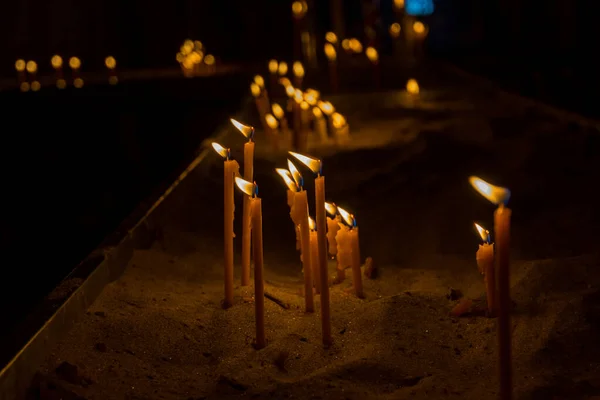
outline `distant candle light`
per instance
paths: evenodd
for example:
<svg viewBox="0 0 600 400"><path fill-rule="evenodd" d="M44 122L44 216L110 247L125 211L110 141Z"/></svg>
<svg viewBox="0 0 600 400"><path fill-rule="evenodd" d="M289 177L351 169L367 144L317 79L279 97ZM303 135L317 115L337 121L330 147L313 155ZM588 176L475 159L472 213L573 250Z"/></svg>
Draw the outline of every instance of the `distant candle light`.
<svg viewBox="0 0 600 400"><path fill-rule="evenodd" d="M211 66L215 64L215 60L216 61L214 56L210 54L207 54L204 58L204 63L209 66Z"/></svg>
<svg viewBox="0 0 600 400"><path fill-rule="evenodd" d="M35 73L37 70L37 63L34 61L28 61L26 65L26 70L31 74Z"/></svg>
<svg viewBox="0 0 600 400"><path fill-rule="evenodd" d="M51 64L54 69L56 69L61 68L63 64L63 60L61 56L59 55L54 55L51 59Z"/></svg>
<svg viewBox="0 0 600 400"><path fill-rule="evenodd" d="M79 58L75 57L71 57L69 60L69 65L71 69L79 69L81 65L81 62Z"/></svg>
<svg viewBox="0 0 600 400"><path fill-rule="evenodd" d="M272 104L272 109L273 113L276 118L280 119L284 117L284 112L282 108L279 104L275 103Z"/></svg>
<svg viewBox="0 0 600 400"><path fill-rule="evenodd" d="M415 21L413 24L413 29L415 33L420 34L424 33L425 31L425 25L420 21Z"/></svg>
<svg viewBox="0 0 600 400"><path fill-rule="evenodd" d="M301 62L297 61L293 63L293 72L296 77L303 77L305 73L304 67L303 66Z"/></svg>
<svg viewBox="0 0 600 400"><path fill-rule="evenodd" d="M345 51L349 51L350 49L350 40L348 39L343 39L342 42L342 47Z"/></svg>
<svg viewBox="0 0 600 400"><path fill-rule="evenodd" d="M337 53L334 46L330 43L326 43L324 46L324 52L326 56L329 61L335 61L337 57Z"/></svg>
<svg viewBox="0 0 600 400"><path fill-rule="evenodd" d="M287 63L282 61L282 63L281 61L278 68L278 72L280 76L284 76L287 75L288 71L288 65Z"/></svg>
<svg viewBox="0 0 600 400"><path fill-rule="evenodd" d="M401 30L401 25L398 23L394 23L390 26L389 31L389 33L392 38L398 38L400 34Z"/></svg>
<svg viewBox="0 0 600 400"><path fill-rule="evenodd" d="M112 56L108 56L105 60L105 66L109 69L115 69L116 67L116 61L114 57Z"/></svg>
<svg viewBox="0 0 600 400"><path fill-rule="evenodd" d="M361 42L357 39L356 38L352 38L351 40L350 38L349 46L352 51L356 53L361 53L363 50L363 46Z"/></svg>
<svg viewBox="0 0 600 400"><path fill-rule="evenodd" d="M366 50L366 55L369 60L374 63L378 61L378 53L376 49L372 47L368 47Z"/></svg>
<svg viewBox="0 0 600 400"><path fill-rule="evenodd" d="M251 92L254 98L259 96L261 91L259 86L255 83L251 83L250 88Z"/></svg>
<svg viewBox="0 0 600 400"><path fill-rule="evenodd" d="M26 68L26 62L22 59L18 59L15 63L15 69L19 72L23 72Z"/></svg>
<svg viewBox="0 0 600 400"><path fill-rule="evenodd" d="M332 44L337 44L338 40L337 35L333 32L327 32L325 36L326 41Z"/></svg>
<svg viewBox="0 0 600 400"><path fill-rule="evenodd" d="M277 60L273 59L269 61L268 66L269 72L272 74L276 74L278 70L279 64Z"/></svg>
<svg viewBox="0 0 600 400"><path fill-rule="evenodd" d="M419 94L420 90L419 86L416 80L411 78L411 79L408 80L406 85L406 89L410 94L414 95Z"/></svg>
<svg viewBox="0 0 600 400"><path fill-rule="evenodd" d="M400 9L404 8L405 2L404 0L394 0L394 6L396 9Z"/></svg>

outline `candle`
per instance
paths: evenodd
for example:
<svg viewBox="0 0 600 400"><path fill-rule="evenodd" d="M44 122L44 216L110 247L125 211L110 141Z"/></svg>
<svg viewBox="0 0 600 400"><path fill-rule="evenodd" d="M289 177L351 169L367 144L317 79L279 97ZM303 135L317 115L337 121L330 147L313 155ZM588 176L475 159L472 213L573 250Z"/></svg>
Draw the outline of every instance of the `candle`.
<svg viewBox="0 0 600 400"><path fill-rule="evenodd" d="M340 283L345 280L345 269L352 266L352 248L351 237L349 233L349 227L342 223L338 223L338 230L336 234L337 260L336 273L337 271L336 282Z"/></svg>
<svg viewBox="0 0 600 400"><path fill-rule="evenodd" d="M373 70L373 77L374 83L377 88L380 86L380 79L379 58L377 50L373 47L368 47L365 53L370 62L371 62Z"/></svg>
<svg viewBox="0 0 600 400"><path fill-rule="evenodd" d="M278 73L280 77L284 77L287 75L288 71L288 64L284 61L283 61L279 63L278 69Z"/></svg>
<svg viewBox="0 0 600 400"><path fill-rule="evenodd" d="M118 83L118 78L116 74L116 61L114 57L110 56L107 56L105 60L105 66L108 68L109 72L109 84L114 85Z"/></svg>
<svg viewBox="0 0 600 400"><path fill-rule="evenodd" d="M313 173L317 174L315 181L315 192L318 253L320 278L321 284L321 316L323 343L326 347L332 344L330 316L328 273L326 226L325 195L325 179L322 173L322 161L314 158L306 156L293 152L288 153L308 167Z"/></svg>
<svg viewBox="0 0 600 400"><path fill-rule="evenodd" d="M417 96L420 92L420 88L418 82L414 79L412 78L408 80L406 85L406 89L409 94L413 96Z"/></svg>
<svg viewBox="0 0 600 400"><path fill-rule="evenodd" d="M77 57L71 57L69 60L69 65L72 71L72 76L73 84L76 88L80 88L83 87L84 82L83 81L79 75L79 70L81 66L81 62L79 58Z"/></svg>
<svg viewBox="0 0 600 400"><path fill-rule="evenodd" d="M291 174L288 170L280 168L276 168L276 172L281 176L285 183L288 187L287 194L287 203L290 210L290 217L292 218L292 222L294 222L294 227L296 238L296 250L301 250L301 240L300 229L298 225L294 221L292 210L294 205L295 198L295 194L297 191L297 187Z"/></svg>
<svg viewBox="0 0 600 400"><path fill-rule="evenodd" d="M302 188L303 181L302 176L290 160L288 160L289 175L285 169L276 170L282 178L288 189L294 193L294 198L290 215L296 227L299 225L301 250L301 258L303 265L303 270L305 285L305 312L314 312L313 284L310 249L310 230L308 216L308 205L307 192Z"/></svg>
<svg viewBox="0 0 600 400"><path fill-rule="evenodd" d="M353 279L353 284L356 296L360 298L364 298L361 270L361 263L359 241L359 233L355 217L342 208L338 207L339 213L343 220L349 227L347 232L348 238L344 238L344 240L349 240L351 248L351 263Z"/></svg>
<svg viewBox="0 0 600 400"><path fill-rule="evenodd" d="M338 88L337 60L337 53L334 45L330 43L326 43L324 46L324 50L326 57L328 60L329 75L330 87L333 93L337 92Z"/></svg>
<svg viewBox="0 0 600 400"><path fill-rule="evenodd" d="M303 66L301 62L297 61L293 63L294 84L295 87L300 88L302 87L302 83L305 73L304 67Z"/></svg>
<svg viewBox="0 0 600 400"><path fill-rule="evenodd" d="M272 114L268 113L265 116L265 120L268 127L268 135L270 139L272 148L273 150L277 150L279 147L279 122Z"/></svg>
<svg viewBox="0 0 600 400"><path fill-rule="evenodd" d="M56 74L56 85L58 89L64 89L66 86L66 82L64 78L63 67L63 60L61 56L59 55L54 55L51 59L51 65L54 69Z"/></svg>
<svg viewBox="0 0 600 400"><path fill-rule="evenodd" d="M313 111L315 132L323 144L328 143L329 139L328 140L327 127L327 123L320 108L314 106Z"/></svg>
<svg viewBox="0 0 600 400"><path fill-rule="evenodd" d="M254 82L259 88L259 96L261 103L261 107L263 111L263 118L265 114L269 112L270 108L270 103L267 91L265 87L264 78L260 75L256 75L254 78Z"/></svg>
<svg viewBox="0 0 600 400"><path fill-rule="evenodd" d="M479 271L484 275L484 281L486 289L486 293L488 309L488 316L494 316L496 307L495 304L496 289L494 263L494 243L490 244L490 238L489 231L486 230L479 225L475 223L475 227L485 244L480 245L478 250L476 253L476 259Z"/></svg>
<svg viewBox="0 0 600 400"><path fill-rule="evenodd" d="M495 270L497 281L497 297L498 303L497 307L498 323L500 385L500 398L504 400L512 397L511 339L510 310L511 306L510 289L509 255L510 237L510 226L511 210L504 206L509 201L511 193L509 189L492 185L473 175L469 180L471 184L480 194L498 207L494 214L495 258Z"/></svg>
<svg viewBox="0 0 600 400"><path fill-rule="evenodd" d="M239 177L235 177L235 182L238 188L246 195L251 197L252 228L254 261L254 277L255 299L255 312L256 330L255 349L263 349L266 345L264 323L264 297L263 256L262 221L262 205L261 200L258 196L258 186Z"/></svg>
<svg viewBox="0 0 600 400"><path fill-rule="evenodd" d="M273 59L271 59L268 64L269 75L270 85L270 89L272 92L275 90L277 82L277 76L279 64L277 60Z"/></svg>
<svg viewBox="0 0 600 400"><path fill-rule="evenodd" d="M303 97L302 93L299 89L295 89L294 92L292 107L293 111L293 148L298 149L301 144L302 118L302 111L299 105L303 102Z"/></svg>
<svg viewBox="0 0 600 400"><path fill-rule="evenodd" d="M310 251L311 265L313 270L314 284L316 294L321 294L321 284L319 267L318 250L318 241L316 229L316 224L314 220L309 217L310 237Z"/></svg>
<svg viewBox="0 0 600 400"><path fill-rule="evenodd" d="M393 53L396 59L400 59L402 52L402 42L400 39L401 31L401 27L400 23L396 22L391 24L388 31L392 41L393 45Z"/></svg>
<svg viewBox="0 0 600 400"><path fill-rule="evenodd" d="M224 309L233 306L233 263L234 259L233 250L234 226L233 228L234 216L234 178L239 172L239 166L236 160L230 160L230 150L226 149L214 141L212 145L215 151L225 159L224 164L224 275L225 297L223 304Z"/></svg>
<svg viewBox="0 0 600 400"><path fill-rule="evenodd" d="M29 75L30 87L32 91L38 91L41 87L40 83L36 78L37 71L38 67L36 62L31 60L26 63L26 69Z"/></svg>
<svg viewBox="0 0 600 400"><path fill-rule="evenodd" d="M331 118L334 136L336 141L341 144L349 142L349 127L345 117L336 112L332 114Z"/></svg>
<svg viewBox="0 0 600 400"><path fill-rule="evenodd" d="M413 53L414 57L418 59L422 58L423 52L424 41L427 35L428 31L427 26L420 21L415 21L413 24L414 39L413 44L414 42Z"/></svg>
<svg viewBox="0 0 600 400"><path fill-rule="evenodd" d="M244 196L243 203L242 241L242 275L241 282L242 286L246 286L250 284L250 268L251 246L251 206L249 197ZM240 123L234 119L230 119L230 121L238 131L248 139L248 142L244 144L244 179L249 182L253 182L253 167L255 144L253 141L254 133L254 128Z"/></svg>
<svg viewBox="0 0 600 400"><path fill-rule="evenodd" d="M290 148L292 144L292 136L284 110L279 104L275 103L272 106L273 115L279 120L279 123L282 134L283 147Z"/></svg>
<svg viewBox="0 0 600 400"><path fill-rule="evenodd" d="M326 211L328 215L327 220L327 230L328 250L330 255L334 257L337 253L337 244L336 237L337 233L340 229L339 220L336 215L338 211L335 204L326 202L325 205Z"/></svg>
<svg viewBox="0 0 600 400"><path fill-rule="evenodd" d="M252 96L255 100L255 104L262 124L266 132L268 129L268 127L266 124L265 116L268 111L268 107L266 110L264 104L264 99L261 95L261 89L257 84L253 82L250 86Z"/></svg>

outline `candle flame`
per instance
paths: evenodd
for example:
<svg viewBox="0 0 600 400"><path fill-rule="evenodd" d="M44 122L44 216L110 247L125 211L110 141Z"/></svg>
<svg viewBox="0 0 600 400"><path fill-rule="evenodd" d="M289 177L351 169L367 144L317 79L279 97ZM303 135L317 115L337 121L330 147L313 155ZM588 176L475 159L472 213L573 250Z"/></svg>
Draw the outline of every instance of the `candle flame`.
<svg viewBox="0 0 600 400"><path fill-rule="evenodd" d="M488 200L494 204L506 204L510 198L511 194L510 190L506 188L501 187L490 184L480 178L475 176L470 176L469 181L476 191Z"/></svg>
<svg viewBox="0 0 600 400"><path fill-rule="evenodd" d="M322 118L323 115L321 109L317 108L319 107L314 107L312 110L314 117L318 119Z"/></svg>
<svg viewBox="0 0 600 400"><path fill-rule="evenodd" d="M415 21L413 24L413 29L415 33L420 34L421 34L425 32L425 26L422 22L418 21Z"/></svg>
<svg viewBox="0 0 600 400"><path fill-rule="evenodd" d="M299 171L292 162L289 159L287 160L288 164L288 168L290 172L292 177L296 184L300 190L303 186L303 178L300 172Z"/></svg>
<svg viewBox="0 0 600 400"><path fill-rule="evenodd" d="M279 125L279 123L275 117L272 114L268 113L265 116L265 120L268 126L272 129L277 129Z"/></svg>
<svg viewBox="0 0 600 400"><path fill-rule="evenodd" d="M282 61L283 62L280 62L278 69L278 74L282 76L287 75L288 71L288 66L286 62Z"/></svg>
<svg viewBox="0 0 600 400"><path fill-rule="evenodd" d="M275 74L277 73L279 64L277 60L273 59L269 61L268 66L269 71L271 74Z"/></svg>
<svg viewBox="0 0 600 400"><path fill-rule="evenodd" d="M290 85L285 88L287 96L290 97L294 97L295 93L295 88L292 86Z"/></svg>
<svg viewBox="0 0 600 400"><path fill-rule="evenodd" d="M287 88L291 86L291 82L287 77L283 77L279 79L279 83L287 89Z"/></svg>
<svg viewBox="0 0 600 400"><path fill-rule="evenodd" d="M397 9L402 9L404 6L405 1L403 0L394 0L394 7Z"/></svg>
<svg viewBox="0 0 600 400"><path fill-rule="evenodd" d="M314 96L317 101L320 97L320 91L311 88L307 88L305 92L306 92L306 95L309 95Z"/></svg>
<svg viewBox="0 0 600 400"><path fill-rule="evenodd" d="M62 57L59 55L54 55L51 59L51 64L53 68L57 69L62 67L63 61Z"/></svg>
<svg viewBox="0 0 600 400"><path fill-rule="evenodd" d="M263 77L260 75L256 75L254 78L254 83L260 87L260 88L264 88L265 84Z"/></svg>
<svg viewBox="0 0 600 400"><path fill-rule="evenodd" d="M474 223L474 225L479 234L483 241L490 243L490 232L479 225L480 224Z"/></svg>
<svg viewBox="0 0 600 400"><path fill-rule="evenodd" d="M333 32L327 32L325 36L326 41L332 44L336 44L338 40L337 35Z"/></svg>
<svg viewBox="0 0 600 400"><path fill-rule="evenodd" d="M333 203L325 202L325 208L328 214L332 215L330 216L334 216L337 214L338 210L337 206Z"/></svg>
<svg viewBox="0 0 600 400"><path fill-rule="evenodd" d="M393 38L398 38L400 34L401 29L401 25L398 23L394 23L390 26L389 30L390 36Z"/></svg>
<svg viewBox="0 0 600 400"><path fill-rule="evenodd" d="M300 105L301 109L305 111L308 110L309 110L310 106L308 102L304 101L302 101Z"/></svg>
<svg viewBox="0 0 600 400"><path fill-rule="evenodd" d="M342 48L347 51L350 50L350 40L348 39L343 39L342 42Z"/></svg>
<svg viewBox="0 0 600 400"><path fill-rule="evenodd" d="M304 67L303 66L301 62L297 61L293 63L293 71L295 76L301 78L299 77L304 77L305 73Z"/></svg>
<svg viewBox="0 0 600 400"><path fill-rule="evenodd" d="M329 116L330 115L335 112L335 107L328 101L319 101L318 103L318 107L322 110L324 114Z"/></svg>
<svg viewBox="0 0 600 400"><path fill-rule="evenodd" d="M214 56L210 54L207 54L204 58L204 62L205 64L211 66L209 65L214 65L216 61Z"/></svg>
<svg viewBox="0 0 600 400"><path fill-rule="evenodd" d="M251 126L247 126L232 118L230 118L230 121L237 130L241 133L247 138L252 139L254 135L254 128Z"/></svg>
<svg viewBox="0 0 600 400"><path fill-rule="evenodd" d="M193 43L194 49L199 51L203 49L203 45L201 41L197 40L194 40Z"/></svg>
<svg viewBox="0 0 600 400"><path fill-rule="evenodd" d="M309 105L314 106L317 104L317 100L316 96L312 93L307 92L307 93L304 94L304 101L309 104Z"/></svg>
<svg viewBox="0 0 600 400"><path fill-rule="evenodd" d="M25 60L21 59L18 59L15 63L15 69L20 72L24 71L26 67L26 63Z"/></svg>
<svg viewBox="0 0 600 400"><path fill-rule="evenodd" d="M310 230L315 231L316 229L316 224L314 219L309 216L308 218L308 222Z"/></svg>
<svg viewBox="0 0 600 400"><path fill-rule="evenodd" d="M303 95L301 90L299 89L295 89L294 92L294 100L299 104L303 102Z"/></svg>
<svg viewBox="0 0 600 400"><path fill-rule="evenodd" d="M341 128L346 125L346 119L340 114L336 112L332 114L332 125L336 128L338 129Z"/></svg>
<svg viewBox="0 0 600 400"><path fill-rule="evenodd" d="M329 61L335 61L337 57L337 54L334 46L330 43L326 43L324 46L324 52L326 56Z"/></svg>
<svg viewBox="0 0 600 400"><path fill-rule="evenodd" d="M372 47L368 47L366 50L366 55L368 59L372 62L377 62L379 57L378 58L378 53L376 49Z"/></svg>
<svg viewBox="0 0 600 400"><path fill-rule="evenodd" d="M296 192L298 191L298 187L293 179L292 175L291 174L288 170L281 168L277 168L276 171L282 178L285 184L291 191Z"/></svg>
<svg viewBox="0 0 600 400"><path fill-rule="evenodd" d="M361 42L356 38L351 38L349 42L349 46L352 51L356 53L361 53L363 49L363 46Z"/></svg>
<svg viewBox="0 0 600 400"><path fill-rule="evenodd" d="M36 72L38 67L36 62L32 60L31 60L26 63L26 69L29 73L33 73L32 74Z"/></svg>
<svg viewBox="0 0 600 400"><path fill-rule="evenodd" d="M406 85L406 89L410 94L414 95L419 94L420 90L418 83L416 80L411 78L411 79L408 80Z"/></svg>
<svg viewBox="0 0 600 400"><path fill-rule="evenodd" d="M284 116L284 112L281 106L277 103L273 103L272 106L272 111L275 117L279 119L282 119Z"/></svg>
<svg viewBox="0 0 600 400"><path fill-rule="evenodd" d="M229 159L229 149L227 149L222 146L218 143L216 142L212 142L212 146L217 153L224 158Z"/></svg>
<svg viewBox="0 0 600 400"><path fill-rule="evenodd" d="M288 153L298 160L303 164L309 168L313 173L320 174L322 171L322 164L321 160L307 156L297 153L290 151Z"/></svg>
<svg viewBox="0 0 600 400"><path fill-rule="evenodd" d="M347 211L340 207L336 207L343 220L347 225L351 227L355 227L356 226L356 222L354 216Z"/></svg>
<svg viewBox="0 0 600 400"><path fill-rule="evenodd" d="M257 194L258 189L256 184L251 182L247 181L240 177L235 177L235 182L237 187L245 194L249 196L256 196Z"/></svg>
<svg viewBox="0 0 600 400"><path fill-rule="evenodd" d="M108 69L112 69L111 70L116 68L116 59L112 56L107 56L105 59L105 65Z"/></svg>
<svg viewBox="0 0 600 400"><path fill-rule="evenodd" d="M79 58L75 57L71 57L69 61L69 64L70 68L75 70L80 68L81 64L81 62Z"/></svg>
<svg viewBox="0 0 600 400"><path fill-rule="evenodd" d="M253 96L254 97L258 97L260 94L261 90L259 86L255 83L251 83L250 88L251 92Z"/></svg>

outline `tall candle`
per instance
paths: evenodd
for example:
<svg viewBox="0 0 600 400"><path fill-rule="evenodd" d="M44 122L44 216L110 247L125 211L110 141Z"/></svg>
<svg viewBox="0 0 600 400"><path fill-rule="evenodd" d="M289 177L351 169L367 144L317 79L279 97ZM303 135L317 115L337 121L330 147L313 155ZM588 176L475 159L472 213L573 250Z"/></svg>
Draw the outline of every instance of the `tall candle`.
<svg viewBox="0 0 600 400"><path fill-rule="evenodd" d="M51 64L54 69L55 69L56 75L56 84L57 88L62 89L66 88L66 82L64 78L63 67L63 60L61 56L59 55L54 55L51 59Z"/></svg>
<svg viewBox="0 0 600 400"><path fill-rule="evenodd" d="M328 215L327 220L327 232L328 246L329 254L333 256L337 255L337 244L336 237L337 233L340 229L339 220L336 215L337 213L337 208L335 204L326 202L325 207Z"/></svg>
<svg viewBox="0 0 600 400"><path fill-rule="evenodd" d="M324 48L325 54L328 60L329 78L331 91L335 93L338 91L338 85L337 62L337 53L335 47L330 43L326 43Z"/></svg>
<svg viewBox="0 0 600 400"><path fill-rule="evenodd" d="M494 243L490 244L490 239L489 232L477 224L474 224L484 243L480 245L476 254L476 260L480 273L484 275L484 282L485 282L488 311L488 316L495 316L496 308L496 285L494 263Z"/></svg>
<svg viewBox="0 0 600 400"><path fill-rule="evenodd" d="M233 270L234 256L233 252L234 248L233 244L234 232L234 228L233 224L234 220L234 179L238 173L239 169L239 164L234 160L230 160L230 151L217 143L213 142L212 146L218 154L225 158L224 165L224 288L225 296L223 304L224 309L233 306L233 283L234 277Z"/></svg>
<svg viewBox="0 0 600 400"><path fill-rule="evenodd" d="M29 90L30 88L29 82L27 82L26 71L26 64L25 60L21 59L18 59L15 63L15 68L17 72L17 74L20 90L24 92Z"/></svg>
<svg viewBox="0 0 600 400"><path fill-rule="evenodd" d="M333 128L333 135L337 143L343 144L348 142L350 138L349 135L349 126L345 118L340 113L334 112L331 117L332 124Z"/></svg>
<svg viewBox="0 0 600 400"><path fill-rule="evenodd" d="M512 398L512 376L510 311L511 307L510 290L509 252L510 240L510 226L511 210L505 207L511 194L509 189L492 185L473 175L469 180L472 186L483 196L498 207L494 214L495 256L495 269L497 281L498 319L499 361L500 385L500 398L504 400Z"/></svg>
<svg viewBox="0 0 600 400"><path fill-rule="evenodd" d="M318 250L318 241L316 229L316 224L314 220L310 219L311 230L310 235L310 251L311 265L313 269L314 285L316 294L320 294L321 290L321 285L319 265Z"/></svg>
<svg viewBox="0 0 600 400"><path fill-rule="evenodd" d="M332 344L330 316L330 306L328 276L327 245L326 228L327 230L325 203L325 178L322 174L322 164L321 160L299 154L292 152L288 152L293 156L309 168L313 173L317 174L315 181L315 203L316 214L319 263L319 267L321 286L321 316L323 343L326 347Z"/></svg>
<svg viewBox="0 0 600 400"><path fill-rule="evenodd" d="M275 91L277 86L277 82L278 76L277 78L278 68L279 64L277 60L273 59L271 59L268 64L269 76L269 82L270 86L269 88L273 94Z"/></svg>
<svg viewBox="0 0 600 400"><path fill-rule="evenodd" d="M320 142L324 144L328 142L327 123L323 115L322 111L318 107L314 107L312 111L313 111L314 121L315 133L319 138Z"/></svg>
<svg viewBox="0 0 600 400"><path fill-rule="evenodd" d="M272 114L268 113L265 116L265 120L268 127L268 136L271 143L271 146L274 151L279 149L279 141L280 137L279 122Z"/></svg>
<svg viewBox="0 0 600 400"><path fill-rule="evenodd" d="M371 63L373 72L373 79L375 87L380 88L381 76L379 65L379 56L377 50L373 47L368 47L365 52L367 57Z"/></svg>
<svg viewBox="0 0 600 400"><path fill-rule="evenodd" d="M317 106L321 109L322 113L326 115L328 119L327 123L328 125L328 130L330 134L330 135L334 135L335 128L334 128L333 124L333 120L332 116L335 112L335 108L330 101L319 101Z"/></svg>
<svg viewBox="0 0 600 400"><path fill-rule="evenodd" d="M288 123L286 116L285 118L285 113L282 107L278 103L273 103L272 108L273 115L278 119L282 136L283 147L287 148L291 147L291 134Z"/></svg>
<svg viewBox="0 0 600 400"><path fill-rule="evenodd" d="M263 349L266 345L264 322L264 284L263 249L262 226L262 206L261 199L257 196L258 190L256 184L243 180L242 178L236 177L235 181L239 189L245 194L252 197L251 200L252 226L254 262L255 309L256 334L255 345L255 349Z"/></svg>
<svg viewBox="0 0 600 400"><path fill-rule="evenodd" d="M246 286L250 284L250 269L251 247L251 221L250 198L244 195L243 202L243 217L242 240L242 273L241 282L242 286ZM246 137L248 141L244 146L244 179L249 182L253 182L253 166L255 143L253 142L254 132L254 127L244 125L234 119L230 119L231 123L236 127L236 129Z"/></svg>
<svg viewBox="0 0 600 400"><path fill-rule="evenodd" d="M305 73L304 67L303 66L301 62L297 61L293 64L293 68L294 79L293 83L295 87L300 88L302 88L302 84Z"/></svg>
<svg viewBox="0 0 600 400"><path fill-rule="evenodd" d="M349 233L349 229L346 225L338 224L338 230L336 234L337 252L337 275L336 279L340 284L345 278L345 269L352 266L352 247L351 238Z"/></svg>

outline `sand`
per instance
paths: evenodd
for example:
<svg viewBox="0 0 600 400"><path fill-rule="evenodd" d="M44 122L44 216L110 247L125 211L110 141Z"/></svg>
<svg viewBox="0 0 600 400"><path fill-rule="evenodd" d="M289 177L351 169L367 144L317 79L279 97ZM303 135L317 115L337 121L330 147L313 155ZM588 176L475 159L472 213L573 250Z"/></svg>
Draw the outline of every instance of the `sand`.
<svg viewBox="0 0 600 400"><path fill-rule="evenodd" d="M484 304L484 284L474 261L478 243L472 224L475 220L491 229L493 206L470 189L466 178L473 173L512 189L513 229L512 266L514 382L516 399L583 399L600 394L600 335L600 261L597 251L599 217L593 192L598 178L598 132L475 88L465 88L463 82L449 82L433 91L425 90L417 103L396 91L360 99L337 99L338 108L348 117L355 140L343 148L312 148L311 153L323 156L328 198L354 211L360 228L362 257L373 257L378 273L375 279L364 279L366 299L358 299L348 290L352 280L331 287L333 347L322 348L319 312L307 315L303 310L301 267L285 200L285 190L272 168L285 165L285 155L259 151L255 174L264 206L266 291L289 308L266 299L267 347L257 352L252 346L254 327L252 287L235 287L235 307L222 310L222 162L216 157L210 157L184 181L152 218L158 239L150 249L137 250L123 276L106 288L85 317L54 350L42 367L32 390L41 398L128 399L326 398L331 399L484 399L497 397L496 320L474 313L455 318L448 315L457 302L456 289L480 306ZM223 143L241 148L242 139L232 132ZM241 220L241 197L237 198L236 228ZM239 286L239 268L236 264L236 282ZM336 263L329 263L332 277Z"/></svg>

